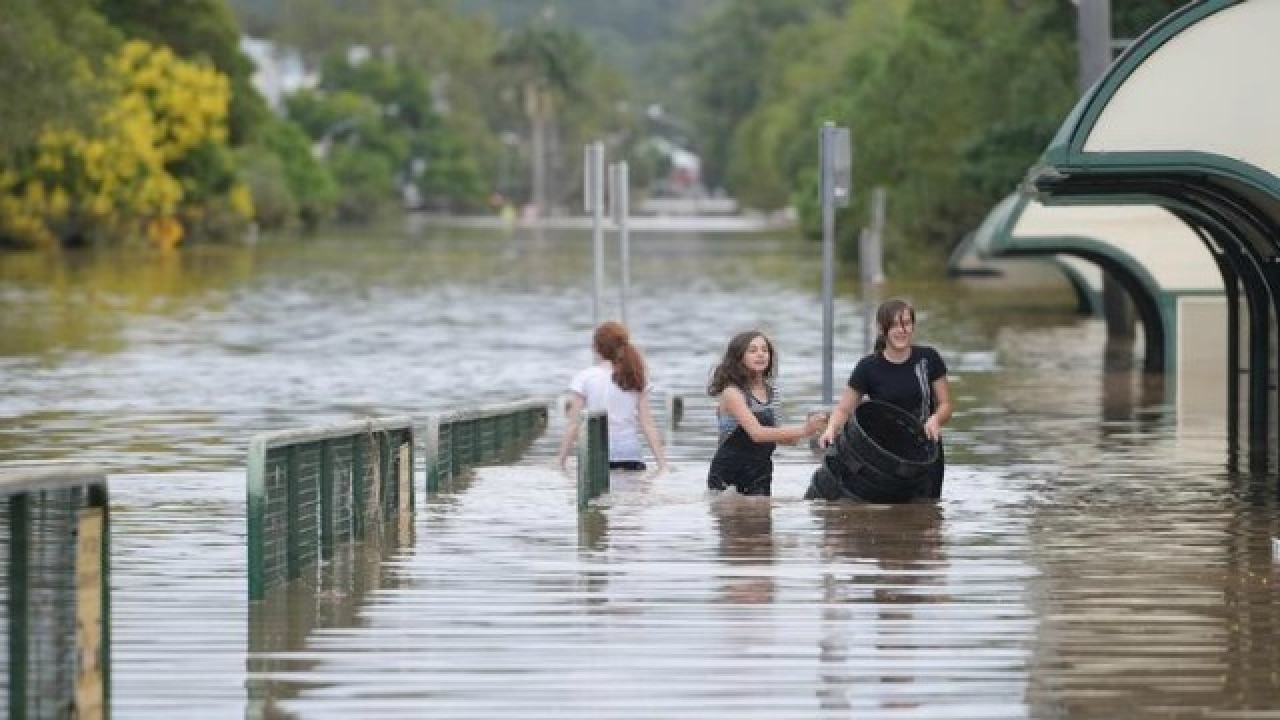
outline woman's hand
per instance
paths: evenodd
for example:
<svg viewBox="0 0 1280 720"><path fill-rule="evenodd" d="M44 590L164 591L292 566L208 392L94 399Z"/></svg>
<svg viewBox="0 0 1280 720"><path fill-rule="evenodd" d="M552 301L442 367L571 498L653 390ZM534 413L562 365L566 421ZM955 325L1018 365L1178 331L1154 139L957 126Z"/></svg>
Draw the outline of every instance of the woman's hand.
<svg viewBox="0 0 1280 720"><path fill-rule="evenodd" d="M935 442L939 441L941 437L941 423L936 415L932 415L924 422L924 430L927 437L931 440Z"/></svg>
<svg viewBox="0 0 1280 720"><path fill-rule="evenodd" d="M806 437L811 436L825 429L828 421L828 415L824 413L815 412L809 414L806 418L804 429Z"/></svg>

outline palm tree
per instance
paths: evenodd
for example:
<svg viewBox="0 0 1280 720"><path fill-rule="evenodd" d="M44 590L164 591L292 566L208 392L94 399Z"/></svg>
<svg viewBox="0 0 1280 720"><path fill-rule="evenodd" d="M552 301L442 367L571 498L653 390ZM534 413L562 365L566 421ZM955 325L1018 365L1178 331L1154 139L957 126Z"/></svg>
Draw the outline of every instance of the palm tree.
<svg viewBox="0 0 1280 720"><path fill-rule="evenodd" d="M576 31L544 26L527 26L508 35L494 57L495 65L510 72L519 89L530 130L533 203L540 217L548 211L547 162L547 146L549 134L554 125L558 105L580 99L583 94L581 81L593 61L592 54L584 39Z"/></svg>

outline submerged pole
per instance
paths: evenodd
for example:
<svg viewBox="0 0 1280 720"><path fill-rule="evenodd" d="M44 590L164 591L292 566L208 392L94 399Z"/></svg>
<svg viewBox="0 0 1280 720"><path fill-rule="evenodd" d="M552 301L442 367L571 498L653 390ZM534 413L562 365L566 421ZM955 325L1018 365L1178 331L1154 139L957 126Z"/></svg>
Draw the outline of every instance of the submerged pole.
<svg viewBox="0 0 1280 720"><path fill-rule="evenodd" d="M596 141L586 146L584 162L584 198L585 210L591 213L592 220L593 272L592 325L598 325L601 320L601 307L603 292L604 258L603 224L604 220L604 146L602 142Z"/></svg>
<svg viewBox="0 0 1280 720"><path fill-rule="evenodd" d="M820 133L820 199L822 211L822 292L823 296L822 357L822 402L828 406L833 402L834 328L835 210L848 204L851 166L849 135L847 128L837 127L829 121L824 123Z"/></svg>

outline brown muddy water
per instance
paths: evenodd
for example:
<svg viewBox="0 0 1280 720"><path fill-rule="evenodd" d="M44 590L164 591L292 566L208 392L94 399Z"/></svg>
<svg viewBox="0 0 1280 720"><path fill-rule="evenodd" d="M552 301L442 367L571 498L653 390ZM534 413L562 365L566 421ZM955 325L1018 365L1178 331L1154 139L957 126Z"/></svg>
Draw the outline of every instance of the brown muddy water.
<svg viewBox="0 0 1280 720"><path fill-rule="evenodd" d="M587 235L415 229L218 249L194 248L174 256L101 255L52 260L23 255L0 257L0 463L71 460L102 464L112 473L112 701L117 718L1237 718L1280 718L1275 480L1230 471L1219 417L1171 417L1158 385L1105 363L1101 322L1074 315L1064 282L1032 291L984 291L943 281L889 286L919 306L921 340L938 346L949 363L958 412L947 430L948 477L940 503L892 507L831 505L800 500L815 464L805 447L781 448L773 499L709 498L702 485L715 434L700 387L733 331L761 326L778 345L786 413L795 420L820 400L821 310L817 247L770 235L634 235L629 319L660 390L688 398L686 418L668 433L676 469L663 477L615 475L613 493L579 516L572 481L551 466L562 418L518 462L469 473L436 497L420 492L413 526L357 547L317 575L249 610L245 579L244 461L254 433L378 415L409 415L557 393L590 357L591 259ZM863 302L843 278L837 303L836 378L841 383L861 350ZM606 311L616 314L616 283L609 280Z"/></svg>

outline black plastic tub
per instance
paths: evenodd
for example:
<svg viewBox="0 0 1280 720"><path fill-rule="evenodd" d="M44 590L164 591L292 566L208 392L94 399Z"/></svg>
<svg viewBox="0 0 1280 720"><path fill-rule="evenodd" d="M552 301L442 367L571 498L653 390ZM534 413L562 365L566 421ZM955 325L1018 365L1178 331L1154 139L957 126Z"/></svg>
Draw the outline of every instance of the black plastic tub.
<svg viewBox="0 0 1280 720"><path fill-rule="evenodd" d="M874 503L898 503L907 502L919 496L926 473L937 460L937 446L925 434L922 424L911 414L887 403L868 399L859 405L835 441L827 450L821 465L815 472L805 497L811 499L851 499Z"/></svg>

